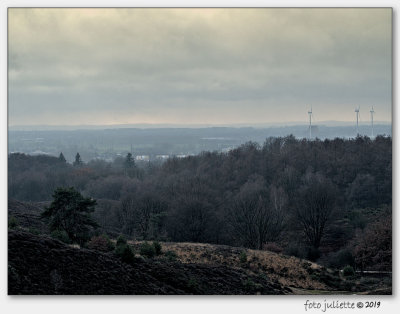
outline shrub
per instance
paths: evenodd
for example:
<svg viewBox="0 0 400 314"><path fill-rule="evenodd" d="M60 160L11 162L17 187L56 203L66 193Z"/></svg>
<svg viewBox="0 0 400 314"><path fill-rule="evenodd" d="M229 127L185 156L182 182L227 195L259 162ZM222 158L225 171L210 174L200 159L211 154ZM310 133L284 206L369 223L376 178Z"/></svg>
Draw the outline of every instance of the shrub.
<svg viewBox="0 0 400 314"><path fill-rule="evenodd" d="M16 229L18 226L19 225L17 220L14 216L10 216L8 222L8 228L12 229Z"/></svg>
<svg viewBox="0 0 400 314"><path fill-rule="evenodd" d="M354 271L353 267L349 266L348 264L345 268L344 266L343 273L343 275L346 277L354 276L355 275L355 271Z"/></svg>
<svg viewBox="0 0 400 314"><path fill-rule="evenodd" d="M114 249L115 254L119 256L123 262L130 264L132 264L135 260L135 255L134 251L131 246L127 244L126 240L121 236L117 239L117 244L115 247L115 251Z"/></svg>
<svg viewBox="0 0 400 314"><path fill-rule="evenodd" d="M270 251L276 253L282 253L283 249L279 245L274 242L269 242L264 245L264 250Z"/></svg>
<svg viewBox="0 0 400 314"><path fill-rule="evenodd" d="M327 258L327 262L329 267L334 268L338 268L336 269L342 268L347 265L354 265L354 258L351 251L349 249L345 248L338 251L334 253L329 254Z"/></svg>
<svg viewBox="0 0 400 314"><path fill-rule="evenodd" d="M240 254L239 258L240 262L240 263L244 264L247 263L247 255L245 251L242 251Z"/></svg>
<svg viewBox="0 0 400 314"><path fill-rule="evenodd" d="M242 282L243 285L245 290L251 293L253 293L262 289L262 285L256 283L252 280L251 279L247 279L247 280Z"/></svg>
<svg viewBox="0 0 400 314"><path fill-rule="evenodd" d="M356 266L363 270L371 268L375 270L383 270L390 271L392 268L392 218L390 213L384 215L377 221L369 224L363 232L358 232L354 240L354 254Z"/></svg>
<svg viewBox="0 0 400 314"><path fill-rule="evenodd" d="M155 250L155 255L157 255L157 256L162 254L162 248L161 244L158 241L154 241L153 244L153 246Z"/></svg>
<svg viewBox="0 0 400 314"><path fill-rule="evenodd" d="M306 258L307 254L307 252L305 248L301 245L293 243L291 243L285 248L284 253L285 254L290 256L294 256L300 258Z"/></svg>
<svg viewBox="0 0 400 314"><path fill-rule="evenodd" d="M116 245L114 250L115 254L119 255L120 257L122 254L122 253L126 246L128 246L128 244L118 244L120 245Z"/></svg>
<svg viewBox="0 0 400 314"><path fill-rule="evenodd" d="M354 286L355 286L355 285L353 281L349 281L348 280L341 282L339 289L340 288L341 290L348 291L352 291Z"/></svg>
<svg viewBox="0 0 400 314"><path fill-rule="evenodd" d="M99 235L101 236L96 236L92 237L87 246L88 246L89 249L92 249L104 252L112 251L114 249L114 245L106 235Z"/></svg>
<svg viewBox="0 0 400 314"><path fill-rule="evenodd" d="M51 237L55 239L59 240L67 244L71 244L72 242L67 233L63 230L55 230L51 232Z"/></svg>
<svg viewBox="0 0 400 314"><path fill-rule="evenodd" d="M126 246L123 246L121 257L121 260L126 263L131 264L134 262L135 257L133 249L128 245L124 245Z"/></svg>
<svg viewBox="0 0 400 314"><path fill-rule="evenodd" d="M156 254L156 252L155 247L147 242L145 242L141 245L140 250L140 255L150 258L153 258Z"/></svg>
<svg viewBox="0 0 400 314"><path fill-rule="evenodd" d="M339 276L332 274L331 274L326 271L321 271L318 275L320 281L332 288L339 289L342 283L342 281Z"/></svg>
<svg viewBox="0 0 400 314"><path fill-rule="evenodd" d="M170 250L166 252L165 252L164 256L170 261L176 261L177 259L177 255L174 251L170 251Z"/></svg>
<svg viewBox="0 0 400 314"><path fill-rule="evenodd" d="M127 243L126 239L121 235L117 238L116 246L122 245L126 245Z"/></svg>

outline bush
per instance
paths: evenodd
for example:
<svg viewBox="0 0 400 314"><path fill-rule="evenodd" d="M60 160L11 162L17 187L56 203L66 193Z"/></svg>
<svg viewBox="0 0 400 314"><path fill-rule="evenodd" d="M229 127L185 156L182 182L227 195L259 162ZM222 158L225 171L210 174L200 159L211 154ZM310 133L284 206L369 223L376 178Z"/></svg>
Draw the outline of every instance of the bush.
<svg viewBox="0 0 400 314"><path fill-rule="evenodd" d="M177 255L174 251L170 251L170 250L166 252L165 252L164 256L170 261L176 261L177 259Z"/></svg>
<svg viewBox="0 0 400 314"><path fill-rule="evenodd" d="M12 229L16 229L18 226L19 225L17 220L14 216L10 216L8 222L8 228Z"/></svg>
<svg viewBox="0 0 400 314"><path fill-rule="evenodd" d="M247 263L247 255L245 251L242 251L240 254L239 258L240 262L240 263L244 264Z"/></svg>
<svg viewBox="0 0 400 314"><path fill-rule="evenodd" d="M307 256L307 252L305 248L302 245L291 243L285 248L284 253L284 254L300 258L306 258Z"/></svg>
<svg viewBox="0 0 400 314"><path fill-rule="evenodd" d="M355 275L355 271L354 271L353 267L349 266L348 264L345 268L344 266L343 273L343 275L346 277L354 276Z"/></svg>
<svg viewBox="0 0 400 314"><path fill-rule="evenodd" d="M157 241L154 241L153 244L153 246L155 250L155 254L158 256L162 254L162 248L161 244Z"/></svg>
<svg viewBox="0 0 400 314"><path fill-rule="evenodd" d="M132 248L128 245L124 245L126 246L123 246L121 257L121 260L126 263L131 264L134 262L135 258L134 252Z"/></svg>
<svg viewBox="0 0 400 314"><path fill-rule="evenodd" d="M72 242L68 235L65 231L61 230L55 230L51 232L51 237L55 239L59 240L67 244L71 244Z"/></svg>
<svg viewBox="0 0 400 314"><path fill-rule="evenodd" d="M283 249L279 245L274 242L269 242L264 245L263 249L269 251L276 253L282 253Z"/></svg>
<svg viewBox="0 0 400 314"><path fill-rule="evenodd" d="M112 251L114 249L114 245L113 244L110 240L107 235L101 235L99 236L95 236L91 238L87 245L89 249L92 249L104 252Z"/></svg>
<svg viewBox="0 0 400 314"><path fill-rule="evenodd" d="M252 280L251 279L247 279L247 280L242 282L243 285L245 290L251 293L255 293L255 292L260 290L262 289L262 285L256 283Z"/></svg>
<svg viewBox="0 0 400 314"><path fill-rule="evenodd" d="M145 242L141 245L140 250L140 255L150 258L152 258L156 255L156 251L155 247L147 242Z"/></svg>
<svg viewBox="0 0 400 314"><path fill-rule="evenodd" d="M342 268L347 265L354 265L354 258L351 251L348 249L342 249L334 253L329 254L327 258L327 262L329 267L338 269Z"/></svg>
<svg viewBox="0 0 400 314"><path fill-rule="evenodd" d="M122 261L126 263L131 264L135 261L135 255L134 251L131 246L127 244L126 240L121 236L119 236L117 240L117 244L114 251L116 255L120 257Z"/></svg>
<svg viewBox="0 0 400 314"><path fill-rule="evenodd" d="M126 239L121 235L117 238L116 246L122 245L126 245L127 243Z"/></svg>

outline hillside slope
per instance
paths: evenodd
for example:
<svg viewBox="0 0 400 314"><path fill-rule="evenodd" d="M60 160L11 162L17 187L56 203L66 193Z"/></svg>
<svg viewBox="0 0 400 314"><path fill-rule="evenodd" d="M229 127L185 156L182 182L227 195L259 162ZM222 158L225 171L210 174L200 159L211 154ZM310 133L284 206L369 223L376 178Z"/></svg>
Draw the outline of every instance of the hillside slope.
<svg viewBox="0 0 400 314"><path fill-rule="evenodd" d="M35 235L21 231L14 231L10 230L8 234L8 294L15 294L284 294L291 293L291 290L266 278L247 274L244 270L221 266L202 264L185 264L178 262L170 262L163 260L145 260L139 259L132 265L125 264L112 254L106 254L90 250L73 248L49 237Z"/></svg>
<svg viewBox="0 0 400 314"><path fill-rule="evenodd" d="M43 207L38 206L38 204L32 204L25 202L21 202L14 199L8 198L8 214L9 218L14 217L17 221L18 225L26 229L34 229L40 232L48 232L47 227L43 220L40 219L40 215L43 211Z"/></svg>
<svg viewBox="0 0 400 314"><path fill-rule="evenodd" d="M259 275L266 276L271 279L278 282L284 286L306 289L319 290L330 290L333 288L311 275L314 273L321 273L326 272L323 267L315 263L295 257L279 254L269 251L254 250L243 248L220 245L201 243L189 243L181 242L177 243L171 242L163 242L162 245L165 251L170 250L175 252L179 261L183 263L197 263L209 265L223 265L235 269L241 269L252 275ZM131 241L130 243L138 252L141 242ZM240 261L242 252L246 254L246 262Z"/></svg>

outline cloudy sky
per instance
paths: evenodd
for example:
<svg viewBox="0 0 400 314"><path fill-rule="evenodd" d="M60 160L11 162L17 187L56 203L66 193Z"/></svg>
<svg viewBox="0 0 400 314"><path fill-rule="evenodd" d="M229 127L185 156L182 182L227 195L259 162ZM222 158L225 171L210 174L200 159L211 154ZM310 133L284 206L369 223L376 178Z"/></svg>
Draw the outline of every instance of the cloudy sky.
<svg viewBox="0 0 400 314"><path fill-rule="evenodd" d="M391 121L391 9L8 9L9 87L9 125L61 125L151 123L194 124L275 123L307 120L307 111L312 104L315 121L333 120L351 121L355 119L354 108L360 105L361 121L368 121L370 106L375 106L375 120Z"/></svg>

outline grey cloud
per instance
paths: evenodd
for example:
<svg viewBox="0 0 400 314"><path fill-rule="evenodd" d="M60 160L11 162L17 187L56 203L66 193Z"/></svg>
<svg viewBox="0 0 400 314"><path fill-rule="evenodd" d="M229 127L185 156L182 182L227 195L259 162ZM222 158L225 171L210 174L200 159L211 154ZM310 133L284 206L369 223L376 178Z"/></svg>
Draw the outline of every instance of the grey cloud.
<svg viewBox="0 0 400 314"><path fill-rule="evenodd" d="M320 105L320 119L330 119L333 108L348 110L355 103L374 104L384 120L390 120L391 99L391 9L186 9L105 9L101 10L69 9L9 9L9 115L11 124L22 124L31 119L30 124L56 124L77 115L76 123L100 123L111 114L116 122L172 122L190 116L191 122L206 123L218 117L221 123L299 120L298 116L307 104ZM263 121L261 113L270 112ZM284 113L278 107L289 111Z"/></svg>

